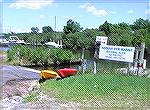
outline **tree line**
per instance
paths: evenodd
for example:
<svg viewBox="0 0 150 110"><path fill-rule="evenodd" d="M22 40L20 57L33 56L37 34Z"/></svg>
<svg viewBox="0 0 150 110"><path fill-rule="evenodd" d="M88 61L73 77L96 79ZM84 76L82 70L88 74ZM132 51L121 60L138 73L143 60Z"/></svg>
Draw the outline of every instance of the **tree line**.
<svg viewBox="0 0 150 110"><path fill-rule="evenodd" d="M52 29L51 26L46 26L42 27L42 31L40 34L38 27L33 27L31 28L31 32L27 33L13 33L5 34L5 37L7 37L11 35L16 35L21 39L25 40L25 42L30 43L34 43L43 44L46 42L53 41L57 43L60 40L64 41L63 42L63 48L72 49L77 50L75 49L88 48L86 49L93 48L95 44L96 35L97 36L107 36L108 38L108 44L112 45L131 46L136 46L140 44L141 42L145 42L146 44L146 49L147 47L150 51L150 21L147 19L145 20L141 18L134 20L133 24L129 24L124 22L116 24L108 23L110 22L106 21L101 25L97 28L93 29L87 29L89 28L83 29L83 27L79 23L70 19L67 21L65 26L64 27L62 32L57 32Z"/></svg>

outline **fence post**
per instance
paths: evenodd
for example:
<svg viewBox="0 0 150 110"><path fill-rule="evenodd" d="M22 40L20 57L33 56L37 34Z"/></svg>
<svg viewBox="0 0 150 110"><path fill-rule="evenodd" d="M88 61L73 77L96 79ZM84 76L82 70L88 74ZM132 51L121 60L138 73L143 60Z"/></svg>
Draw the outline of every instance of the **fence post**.
<svg viewBox="0 0 150 110"><path fill-rule="evenodd" d="M138 61L139 50L140 49L136 48L135 55L134 68L132 69L135 69L135 72L138 76L138 70L137 72L138 67L137 69Z"/></svg>
<svg viewBox="0 0 150 110"><path fill-rule="evenodd" d="M130 74L131 63L129 62L128 64L127 75L131 75Z"/></svg>
<svg viewBox="0 0 150 110"><path fill-rule="evenodd" d="M142 73L143 71L143 70L144 57L145 43L145 42L141 43L141 48L140 46L141 50L139 57L139 61L138 70L138 74Z"/></svg>
<svg viewBox="0 0 150 110"><path fill-rule="evenodd" d="M96 74L96 60L94 60L94 74Z"/></svg>
<svg viewBox="0 0 150 110"><path fill-rule="evenodd" d="M81 60L82 62L84 58L85 48L82 48Z"/></svg>
<svg viewBox="0 0 150 110"><path fill-rule="evenodd" d="M85 48L82 48L81 58L82 66L82 71L83 75L85 71L85 64L86 60L84 60L84 58Z"/></svg>

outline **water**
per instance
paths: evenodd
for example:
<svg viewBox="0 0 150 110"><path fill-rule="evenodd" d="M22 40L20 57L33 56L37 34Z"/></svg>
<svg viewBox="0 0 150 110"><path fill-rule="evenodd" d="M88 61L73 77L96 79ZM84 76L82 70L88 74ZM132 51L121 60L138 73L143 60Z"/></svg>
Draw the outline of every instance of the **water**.
<svg viewBox="0 0 150 110"><path fill-rule="evenodd" d="M7 46L0 46L0 50L4 51L8 51L9 49L9 47Z"/></svg>
<svg viewBox="0 0 150 110"><path fill-rule="evenodd" d="M83 62L81 65L63 65L55 67L53 67L57 70L61 68L68 67L75 68L77 69L79 73L90 72L88 73L93 73L94 67L94 60L95 62L93 55L94 57L94 52L86 51L85 50L85 54ZM97 72L103 72L103 71L107 72L105 73L110 72L115 69L128 67L128 63L120 62L111 61L107 60L100 60L98 59L96 60ZM45 69L49 69L52 67L45 67L47 68L41 67L42 68L36 67L33 68L36 69L41 70ZM78 53L78 56L82 56L80 54L83 52L79 51L75 53Z"/></svg>

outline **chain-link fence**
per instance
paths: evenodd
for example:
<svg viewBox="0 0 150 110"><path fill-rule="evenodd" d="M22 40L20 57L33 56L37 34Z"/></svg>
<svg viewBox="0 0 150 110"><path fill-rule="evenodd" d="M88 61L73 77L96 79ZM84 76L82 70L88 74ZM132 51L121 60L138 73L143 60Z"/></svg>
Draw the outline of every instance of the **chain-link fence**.
<svg viewBox="0 0 150 110"><path fill-rule="evenodd" d="M14 33L16 32L4 33L2 36L0 51L1 69L0 73L1 79L1 92L2 92L0 104L2 109L4 108L21 109L63 109L82 110L109 109L150 109L150 57L150 20L139 18L132 23L134 24L129 24L124 22L116 24L109 23L107 20L97 28L93 29L85 29L77 22L71 19L69 19L61 32L53 30L51 26L43 26L41 31L36 27L31 27L31 32L25 33ZM88 3L84 8L92 6ZM55 17L55 29L56 27L56 15ZM99 39L96 41L98 35ZM102 40L104 37L105 41Z"/></svg>

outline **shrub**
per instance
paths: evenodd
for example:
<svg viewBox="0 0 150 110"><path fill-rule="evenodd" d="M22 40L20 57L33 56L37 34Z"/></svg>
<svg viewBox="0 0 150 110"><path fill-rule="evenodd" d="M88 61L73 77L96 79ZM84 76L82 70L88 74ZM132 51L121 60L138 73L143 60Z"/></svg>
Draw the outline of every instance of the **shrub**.
<svg viewBox="0 0 150 110"><path fill-rule="evenodd" d="M13 46L8 52L8 57L9 61L15 61L17 59L21 59L29 63L40 64L45 64L53 62L54 63L59 62L61 63L66 61L70 61L74 56L72 52L71 51L60 48L50 48L42 47L32 48L28 46L20 45L15 45L17 46Z"/></svg>

